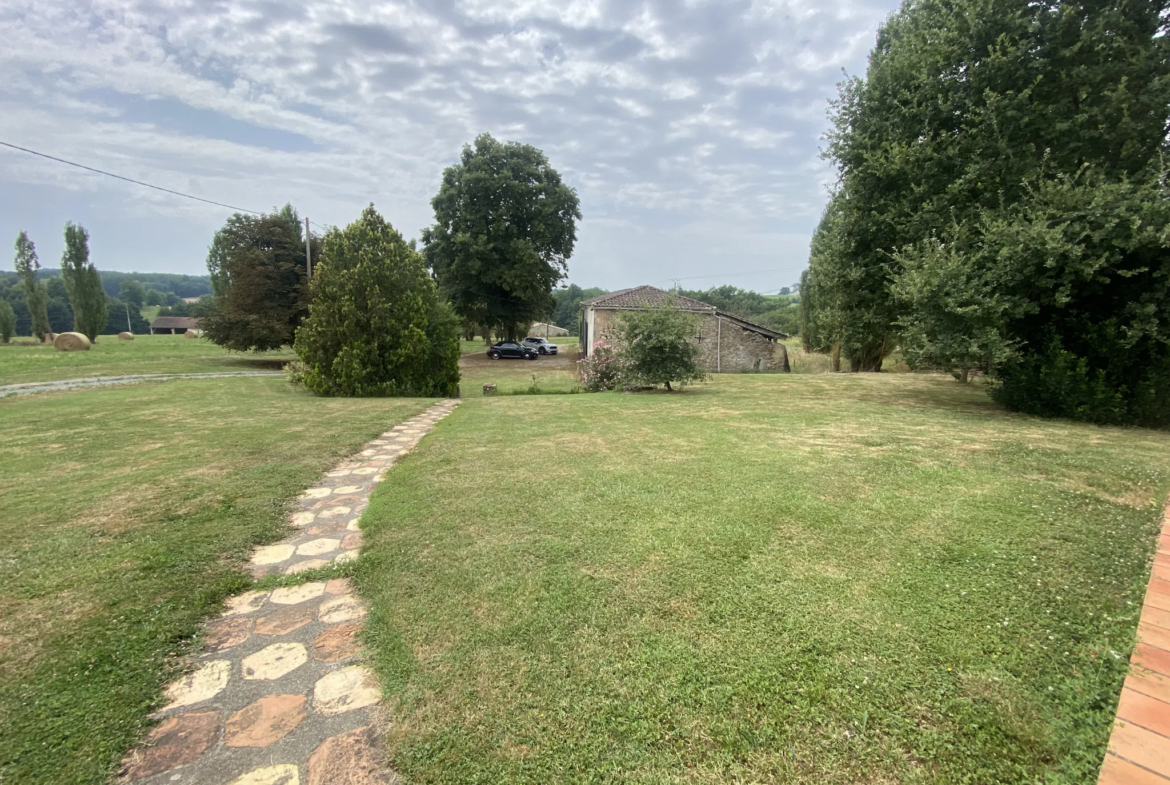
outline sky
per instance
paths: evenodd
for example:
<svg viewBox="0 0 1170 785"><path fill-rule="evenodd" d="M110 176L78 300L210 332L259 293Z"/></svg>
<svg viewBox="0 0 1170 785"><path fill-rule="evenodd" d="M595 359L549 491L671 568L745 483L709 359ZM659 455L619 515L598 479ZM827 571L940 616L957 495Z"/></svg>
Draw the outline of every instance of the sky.
<svg viewBox="0 0 1170 785"><path fill-rule="evenodd" d="M0 141L237 207L265 212L288 202L319 225L346 225L370 202L409 239L434 221L430 205L444 170L479 133L535 145L579 194L583 216L568 274L570 282L613 290L643 284L701 289L727 284L771 292L797 281L835 173L822 157L829 107L843 73L862 74L879 25L896 6L894 0L435 0L428 2L333 0L6 0L0 7ZM206 247L231 210L169 195L0 147L0 237L9 243L27 229L45 267L58 267L65 221L83 224L91 234L91 257L100 269L205 274ZM12 270L12 251L0 255L0 270Z"/></svg>

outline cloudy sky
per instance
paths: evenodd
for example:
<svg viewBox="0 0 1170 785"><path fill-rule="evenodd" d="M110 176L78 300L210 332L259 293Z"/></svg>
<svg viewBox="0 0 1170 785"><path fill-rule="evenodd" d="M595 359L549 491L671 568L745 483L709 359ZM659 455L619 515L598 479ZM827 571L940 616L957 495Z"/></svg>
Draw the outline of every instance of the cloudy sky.
<svg viewBox="0 0 1170 785"><path fill-rule="evenodd" d="M843 71L862 73L880 21L896 6L893 0L395 0L366 3L358 0L5 0L0 6L0 140L253 211L290 203L319 224L344 225L371 201L409 238L433 220L429 204L444 169L479 132L537 145L580 195L584 216L569 273L573 282L612 289L646 283L702 288L727 283L771 292L797 279L833 173L819 155L828 102ZM229 212L0 148L0 235L8 249L20 229L30 231L45 266L58 266L63 222L76 220L90 229L92 257L101 269L203 273L206 246ZM12 269L10 250L0 255L0 269Z"/></svg>

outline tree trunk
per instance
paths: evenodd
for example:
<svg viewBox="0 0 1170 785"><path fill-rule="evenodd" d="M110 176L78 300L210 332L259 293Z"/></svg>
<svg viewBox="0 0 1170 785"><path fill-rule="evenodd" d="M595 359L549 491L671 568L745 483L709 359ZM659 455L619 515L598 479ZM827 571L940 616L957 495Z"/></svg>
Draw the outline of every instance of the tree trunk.
<svg viewBox="0 0 1170 785"><path fill-rule="evenodd" d="M670 381L666 381L665 384L666 388L668 391L672 391L672 389Z"/></svg>
<svg viewBox="0 0 1170 785"><path fill-rule="evenodd" d="M841 353L840 344L837 343L832 345L830 356L831 367L831 371L835 373L839 373L841 369Z"/></svg>
<svg viewBox="0 0 1170 785"><path fill-rule="evenodd" d="M965 384L969 382L970 369L964 367L961 372L959 382Z"/></svg>

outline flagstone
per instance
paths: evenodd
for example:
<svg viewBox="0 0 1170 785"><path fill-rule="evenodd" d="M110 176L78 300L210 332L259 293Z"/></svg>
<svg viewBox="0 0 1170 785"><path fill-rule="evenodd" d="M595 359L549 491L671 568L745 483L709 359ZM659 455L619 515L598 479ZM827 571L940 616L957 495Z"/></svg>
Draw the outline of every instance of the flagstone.
<svg viewBox="0 0 1170 785"><path fill-rule="evenodd" d="M330 627L316 637L313 647L313 658L319 661L328 662L335 662L353 656L358 652L360 645L356 635L362 629L362 624L358 622L353 623L340 624Z"/></svg>
<svg viewBox="0 0 1170 785"><path fill-rule="evenodd" d="M274 545L257 548L251 559L251 563L262 566L274 564L285 561L295 554L295 550L294 546L286 544L277 544Z"/></svg>
<svg viewBox="0 0 1170 785"><path fill-rule="evenodd" d="M266 614L256 620L254 630L255 634L278 636L284 635L297 629L311 622L315 616L315 608L310 605L301 605L299 606L287 606Z"/></svg>
<svg viewBox="0 0 1170 785"><path fill-rule="evenodd" d="M350 550L360 548L362 544L362 535L360 531L346 535L341 541L341 549Z"/></svg>
<svg viewBox="0 0 1170 785"><path fill-rule="evenodd" d="M350 514L352 512L352 508L347 506L336 506L325 510L319 514L321 519L328 519L340 517Z"/></svg>
<svg viewBox="0 0 1170 785"><path fill-rule="evenodd" d="M302 544L296 547L296 553L300 555L319 555L333 551L337 549L339 544L339 540L331 538L320 538Z"/></svg>
<svg viewBox="0 0 1170 785"><path fill-rule="evenodd" d="M313 706L316 713L328 716L336 715L375 704L380 701L380 692L373 674L367 667L354 665L330 672L316 682L313 694Z"/></svg>
<svg viewBox="0 0 1170 785"><path fill-rule="evenodd" d="M290 519L293 526L303 527L313 522L316 516L312 511L302 511L292 514Z"/></svg>
<svg viewBox="0 0 1170 785"><path fill-rule="evenodd" d="M326 581L325 593L332 595L346 594L351 588L351 580L348 578L337 578Z"/></svg>
<svg viewBox="0 0 1170 785"><path fill-rule="evenodd" d="M333 624L350 621L364 617L367 612L359 599L351 594L345 594L323 602L319 605L318 619L327 624Z"/></svg>
<svg viewBox="0 0 1170 785"><path fill-rule="evenodd" d="M165 693L171 702L163 710L168 710L196 704L214 697L226 687L230 679L232 663L228 660L212 660L203 663L168 687Z"/></svg>
<svg viewBox="0 0 1170 785"><path fill-rule="evenodd" d="M300 785L299 772L297 765L281 764L282 765L268 766L254 770L232 781L229 785Z"/></svg>
<svg viewBox="0 0 1170 785"><path fill-rule="evenodd" d="M225 729L225 745L229 747L265 747L279 740L300 725L306 716L307 696L296 694L266 695L228 718Z"/></svg>
<svg viewBox="0 0 1170 785"><path fill-rule="evenodd" d="M400 781L398 776L385 766L385 755L377 741L376 733L372 726L366 726L327 739L319 745L309 757L307 769L307 785L394 785Z"/></svg>
<svg viewBox="0 0 1170 785"><path fill-rule="evenodd" d="M325 473L325 476L333 478L338 477L349 475L352 470L350 469L339 469L331 471Z"/></svg>
<svg viewBox="0 0 1170 785"><path fill-rule="evenodd" d="M250 591L237 596L229 598L226 602L227 608L221 615L225 617L250 613L254 612L260 608L269 594L267 591Z"/></svg>
<svg viewBox="0 0 1170 785"><path fill-rule="evenodd" d="M370 467L361 467L363 468L354 469L352 474L359 475L371 475L376 473L377 469Z"/></svg>
<svg viewBox="0 0 1170 785"><path fill-rule="evenodd" d="M319 499L330 495L334 491L330 488L324 487L318 487L314 488L311 488L302 493L300 498L305 499Z"/></svg>
<svg viewBox="0 0 1170 785"><path fill-rule="evenodd" d="M253 620L246 618L227 618L215 621L208 625L205 645L211 651L218 651L238 646L247 640L250 636Z"/></svg>
<svg viewBox="0 0 1170 785"><path fill-rule="evenodd" d="M122 774L129 780L133 781L171 770L194 761L213 744L218 736L221 717L218 711L191 712L168 718L148 734L142 747L131 754Z"/></svg>
<svg viewBox="0 0 1170 785"><path fill-rule="evenodd" d="M364 487L360 485L351 485L347 486L343 486L336 488L334 492L341 495L348 494L354 494L360 492Z"/></svg>
<svg viewBox="0 0 1170 785"><path fill-rule="evenodd" d="M274 643L241 660L242 676L247 680L275 680L289 673L304 664L308 658L304 644L293 642Z"/></svg>
<svg viewBox="0 0 1170 785"><path fill-rule="evenodd" d="M284 587L273 590L271 597L272 603L289 605L296 604L318 597L324 592L325 582L310 582L299 586L291 587Z"/></svg>
<svg viewBox="0 0 1170 785"><path fill-rule="evenodd" d="M330 560L319 559L310 559L296 563L290 566L285 570L285 574L296 574L324 567L330 564Z"/></svg>
<svg viewBox="0 0 1170 785"><path fill-rule="evenodd" d="M346 550L348 551L343 551L333 558L333 563L340 564L351 562L359 558L359 550Z"/></svg>
<svg viewBox="0 0 1170 785"><path fill-rule="evenodd" d="M359 519L355 519L347 523L346 530L351 531L360 531Z"/></svg>

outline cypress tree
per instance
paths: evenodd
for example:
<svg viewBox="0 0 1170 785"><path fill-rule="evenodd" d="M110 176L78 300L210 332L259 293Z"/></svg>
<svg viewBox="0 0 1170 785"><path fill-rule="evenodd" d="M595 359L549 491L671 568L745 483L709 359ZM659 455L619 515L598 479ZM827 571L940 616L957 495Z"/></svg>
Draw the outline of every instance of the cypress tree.
<svg viewBox="0 0 1170 785"><path fill-rule="evenodd" d="M62 257L62 275L74 314L74 330L83 334L96 343L97 336L103 331L108 319L108 307L106 295L102 288L99 273L89 260L88 232L81 226L68 221L65 226L65 250Z"/></svg>
<svg viewBox="0 0 1170 785"><path fill-rule="evenodd" d="M20 276L25 293L26 302L31 318L31 333L40 341L44 341L46 336L51 331L48 313L48 294L44 284L37 279L37 271L40 267L34 244L25 231L20 231L15 244L16 254L14 264L16 271Z"/></svg>

